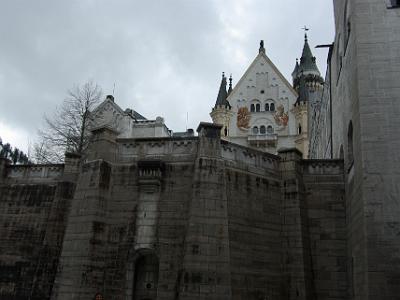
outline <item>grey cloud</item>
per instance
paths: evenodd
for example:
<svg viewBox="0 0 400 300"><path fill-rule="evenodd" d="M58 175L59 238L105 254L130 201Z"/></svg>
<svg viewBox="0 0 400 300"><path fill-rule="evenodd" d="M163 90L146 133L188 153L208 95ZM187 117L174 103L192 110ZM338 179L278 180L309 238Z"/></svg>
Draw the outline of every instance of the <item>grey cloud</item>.
<svg viewBox="0 0 400 300"><path fill-rule="evenodd" d="M214 103L222 71L232 72L236 82L257 54L259 39L265 39L268 54L286 76L290 76L296 58L300 55L303 42L301 27L307 25L311 27L310 40L312 44L332 42L333 36L332 9L330 1L297 1L233 0L229 2L216 0L130 1L64 1L40 0L34 1L4 0L0 12L0 78L1 100L0 121L21 130L32 136L41 125L43 113L49 114L65 98L67 88L90 79L101 85L105 94L111 93L115 82L115 98L122 108L131 107L150 118L160 115L165 117L168 126L174 130L184 130L186 125L186 114L190 113L188 127L196 127L200 120L209 120L208 112ZM315 50L321 70L325 67L326 53ZM239 63L232 52L240 52L246 58ZM241 33L239 38L231 34L232 30Z"/></svg>

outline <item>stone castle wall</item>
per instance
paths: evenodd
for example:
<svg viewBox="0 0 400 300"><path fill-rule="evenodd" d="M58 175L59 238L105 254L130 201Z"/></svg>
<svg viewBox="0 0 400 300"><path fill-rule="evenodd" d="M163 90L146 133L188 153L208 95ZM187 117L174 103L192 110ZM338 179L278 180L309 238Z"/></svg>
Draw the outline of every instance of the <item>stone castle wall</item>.
<svg viewBox="0 0 400 300"><path fill-rule="evenodd" d="M54 182L45 178L42 185L36 180L15 182L15 177L3 177L0 212L9 222L1 227L5 248L1 253L10 253L12 248L22 249L13 254L13 263L5 256L1 257L1 266L11 265L10 270L19 275L0 282L1 299L92 299L98 293L109 299L147 298L152 299L305 299L346 299L342 290L347 285L343 231L344 227L342 161L304 161L297 150L289 150L277 156L261 152L220 140L220 127L212 124L201 124L198 138L118 139L111 129L98 129L90 150L93 156L82 165L78 174L74 158L68 159L62 175ZM14 233L26 227L40 228L37 233L30 231L30 239ZM35 216L28 210L29 197L36 199ZM30 273L21 273L18 268L24 261ZM10 212L9 205L20 207L18 211ZM38 249L27 254L23 247ZM30 191L14 193L13 189Z"/></svg>
<svg viewBox="0 0 400 300"><path fill-rule="evenodd" d="M392 1L371 0L334 1L336 35L330 54L327 78L331 79L330 88L332 99L326 94L321 100L321 106L314 123L316 129L311 136L312 158L324 158L323 148L331 137L334 158L344 158L348 250L349 290L350 299L390 299L398 297L398 282L400 266L397 256L400 241L397 237L400 227L397 221L400 211L398 205L399 190L397 186L400 179L398 172L399 166L398 156L399 100L398 78L400 54L398 50L400 38L399 7L392 7ZM332 119L320 117L329 115L329 107L322 106L330 101L332 106ZM332 121L332 136L328 132Z"/></svg>
<svg viewBox="0 0 400 300"><path fill-rule="evenodd" d="M57 182L53 176L62 169L60 165L46 166L13 166L7 168L8 177L6 183L3 176L0 180L0 299L49 299L51 294L58 265L68 213L69 204L73 196L74 190L74 183L61 181L59 177ZM0 170L7 165L4 159L0 165Z"/></svg>

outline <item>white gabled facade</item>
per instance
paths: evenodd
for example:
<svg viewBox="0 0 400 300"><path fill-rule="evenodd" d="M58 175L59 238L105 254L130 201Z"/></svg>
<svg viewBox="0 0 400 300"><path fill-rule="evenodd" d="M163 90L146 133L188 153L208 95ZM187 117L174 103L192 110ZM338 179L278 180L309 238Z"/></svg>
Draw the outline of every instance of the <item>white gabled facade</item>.
<svg viewBox="0 0 400 300"><path fill-rule="evenodd" d="M96 128L106 126L112 128L118 132L118 138L138 138L161 137L168 137L172 135L172 133L165 124L163 117L157 117L156 120L148 120L133 110L131 109L122 110L120 106L116 104L113 97L109 95L98 107L91 112L91 128Z"/></svg>
<svg viewBox="0 0 400 300"><path fill-rule="evenodd" d="M295 120L295 116L292 110L298 97L297 93L265 53L266 52L261 41L259 53L247 70L227 97L227 100L231 106L231 111L233 115L230 119L227 140L245 146L253 147L268 152L275 154L279 149L288 148L294 148L298 146L295 141L298 139L298 127Z"/></svg>

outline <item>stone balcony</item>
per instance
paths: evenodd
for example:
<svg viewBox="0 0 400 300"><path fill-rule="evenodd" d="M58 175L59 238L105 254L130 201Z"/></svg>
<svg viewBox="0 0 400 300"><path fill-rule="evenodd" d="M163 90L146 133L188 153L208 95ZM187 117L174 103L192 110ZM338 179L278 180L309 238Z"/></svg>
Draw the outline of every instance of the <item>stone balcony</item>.
<svg viewBox="0 0 400 300"><path fill-rule="evenodd" d="M257 146L266 146L264 145L272 146L276 146L278 138L278 135L274 133L268 133L264 134L257 134L249 135L248 138L248 142L250 145Z"/></svg>

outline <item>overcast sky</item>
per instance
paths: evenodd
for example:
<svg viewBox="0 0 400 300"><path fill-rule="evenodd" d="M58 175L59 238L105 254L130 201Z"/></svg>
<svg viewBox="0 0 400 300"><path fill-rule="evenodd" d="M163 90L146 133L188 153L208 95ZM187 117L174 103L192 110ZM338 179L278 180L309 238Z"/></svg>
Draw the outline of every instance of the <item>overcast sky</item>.
<svg viewBox="0 0 400 300"><path fill-rule="evenodd" d="M102 86L104 95L111 94L115 83L114 95L117 103L124 109L130 107L150 119L160 116L164 117L168 127L174 131L183 131L187 127L196 129L199 121L211 121L209 113L216 99L222 71L233 74L235 84L258 53L259 41L264 40L267 54L289 81L297 57L301 55L304 38L303 25L310 27L309 38L311 47L332 42L334 33L332 0L291 0L283 1L261 0L141 0L72 0L66 1L44 0L27 1L17 0L1 0L0 13L0 138L26 151L28 142L34 142L37 131L43 124L43 114L50 114L65 98L67 90L90 79ZM325 75L327 49L313 49L322 75ZM187 113L189 117L188 125L186 121Z"/></svg>

